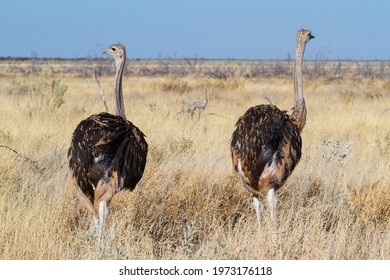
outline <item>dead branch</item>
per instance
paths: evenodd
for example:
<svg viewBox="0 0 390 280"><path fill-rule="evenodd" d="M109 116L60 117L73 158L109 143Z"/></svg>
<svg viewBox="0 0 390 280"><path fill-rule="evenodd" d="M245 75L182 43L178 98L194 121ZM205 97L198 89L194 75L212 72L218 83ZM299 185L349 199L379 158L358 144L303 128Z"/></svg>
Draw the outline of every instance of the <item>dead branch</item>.
<svg viewBox="0 0 390 280"><path fill-rule="evenodd" d="M108 107L106 102L106 98L104 92L102 88L99 80L97 76L97 72L98 71L94 70L94 75L96 83L97 82L100 92L105 108L106 112L108 112Z"/></svg>
<svg viewBox="0 0 390 280"><path fill-rule="evenodd" d="M271 105L274 105L271 101L266 95L262 95L262 98L266 99Z"/></svg>
<svg viewBox="0 0 390 280"><path fill-rule="evenodd" d="M382 115L389 111L390 111L390 108L389 108L385 110L380 114Z"/></svg>
<svg viewBox="0 0 390 280"><path fill-rule="evenodd" d="M41 170L41 169L37 161L30 158L22 155L15 150L5 145L0 145L0 148L4 148L9 150L13 152L15 154L20 158L27 162L29 164L35 169L37 170Z"/></svg>
<svg viewBox="0 0 390 280"><path fill-rule="evenodd" d="M230 119L228 117L215 113L207 113L209 114L205 114L205 116L215 116L225 119Z"/></svg>
<svg viewBox="0 0 390 280"><path fill-rule="evenodd" d="M195 113L196 110L198 110L198 119L200 118L201 114L205 109L208 103L208 95L207 86L205 86L205 98L204 100L196 101L187 106L186 109L183 105L182 112L186 112L191 114L191 118L192 120Z"/></svg>

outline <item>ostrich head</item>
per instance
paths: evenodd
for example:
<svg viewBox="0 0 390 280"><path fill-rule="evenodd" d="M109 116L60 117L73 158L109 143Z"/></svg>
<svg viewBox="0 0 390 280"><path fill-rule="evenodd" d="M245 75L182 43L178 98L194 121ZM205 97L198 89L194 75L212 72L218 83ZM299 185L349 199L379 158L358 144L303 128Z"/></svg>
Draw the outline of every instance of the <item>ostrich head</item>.
<svg viewBox="0 0 390 280"><path fill-rule="evenodd" d="M301 42L305 44L310 40L314 38L316 38L312 35L310 30L302 29L298 31L297 36L297 41L298 43Z"/></svg>
<svg viewBox="0 0 390 280"><path fill-rule="evenodd" d="M111 45L109 49L106 50L102 53L113 56L115 60L116 67L118 68L126 59L126 53L125 46L121 44L113 44L115 45Z"/></svg>

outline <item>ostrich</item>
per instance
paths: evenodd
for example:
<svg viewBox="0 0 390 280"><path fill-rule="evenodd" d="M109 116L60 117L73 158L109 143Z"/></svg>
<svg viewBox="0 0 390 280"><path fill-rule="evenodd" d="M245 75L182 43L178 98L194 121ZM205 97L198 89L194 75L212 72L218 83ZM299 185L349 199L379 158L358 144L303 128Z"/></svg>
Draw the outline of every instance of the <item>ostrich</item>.
<svg viewBox="0 0 390 280"><path fill-rule="evenodd" d="M244 186L253 196L253 203L260 228L261 227L264 207L263 202L266 195L271 222L275 218L277 202L277 196L276 192L285 182L293 170L300 160L302 143L300 135L305 124L306 120L306 108L303 94L302 75L302 63L306 43L313 38L311 31L302 29L297 32L297 36L296 55L294 69L294 105L291 116L286 111L282 111L273 105L260 105L249 108L244 115L239 118L232 136L230 147L233 166L242 181Z"/></svg>
<svg viewBox="0 0 390 280"><path fill-rule="evenodd" d="M103 53L113 56L115 60L116 71L114 88L115 94L115 115L104 112L93 115L81 121L74 131L71 141L71 145L68 151L69 165L73 178L79 189L80 197L93 214L96 225L98 238L101 238L105 222L108 214L110 201L116 193L124 189L133 190L143 175L147 157L148 145L141 130L132 123L126 119L122 91L122 76L126 60L125 46L116 43Z"/></svg>

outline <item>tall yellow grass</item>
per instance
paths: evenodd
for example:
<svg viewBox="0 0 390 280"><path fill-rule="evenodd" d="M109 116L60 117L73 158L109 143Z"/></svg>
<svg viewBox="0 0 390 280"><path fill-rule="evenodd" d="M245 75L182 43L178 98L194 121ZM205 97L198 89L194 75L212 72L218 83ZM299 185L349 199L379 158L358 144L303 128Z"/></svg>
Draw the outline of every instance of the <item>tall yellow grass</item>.
<svg viewBox="0 0 390 280"><path fill-rule="evenodd" d="M125 105L128 118L146 134L150 149L146 168L143 178L134 191L118 193L113 199L103 242L99 246L95 238L91 216L76 197L76 191L69 178L67 151L73 130L81 120L104 109L94 78L78 78L71 75L46 75L45 80L58 79L69 88L64 97L65 103L57 109L50 106L50 95L44 88L40 96L31 92L33 84L42 81L42 74L30 75L8 73L0 76L0 146L0 175L0 259L389 259L390 253L390 160L390 80L373 78L355 79L350 77L334 80L305 80L304 89L308 110L307 124L303 132L303 156L295 171L281 190L276 223L272 225L267 222L263 231L259 232L250 196L232 170L229 149L229 142L236 120L251 106L268 102L265 96L281 109L290 110L293 104L293 86L291 77L250 79L240 77L224 80L194 76L179 78L175 76L124 78ZM184 105L203 98L203 85L208 87L209 103L199 119L180 112ZM109 110L113 112L113 77L102 77L101 82L108 98Z"/></svg>

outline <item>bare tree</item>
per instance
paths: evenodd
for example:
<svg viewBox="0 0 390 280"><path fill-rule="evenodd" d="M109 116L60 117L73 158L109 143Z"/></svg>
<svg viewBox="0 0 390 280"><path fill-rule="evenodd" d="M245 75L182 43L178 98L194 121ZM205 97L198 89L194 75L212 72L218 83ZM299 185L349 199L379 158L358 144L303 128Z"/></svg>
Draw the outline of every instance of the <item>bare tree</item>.
<svg viewBox="0 0 390 280"><path fill-rule="evenodd" d="M206 85L205 88L205 99L203 100L196 101L190 104L185 108L183 106L182 112L184 111L191 114L191 118L193 119L193 117L196 111L198 111L198 119L200 118L201 114L205 109L208 103L208 90Z"/></svg>

